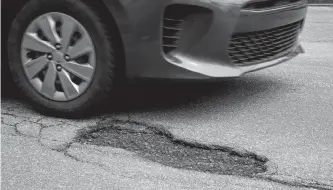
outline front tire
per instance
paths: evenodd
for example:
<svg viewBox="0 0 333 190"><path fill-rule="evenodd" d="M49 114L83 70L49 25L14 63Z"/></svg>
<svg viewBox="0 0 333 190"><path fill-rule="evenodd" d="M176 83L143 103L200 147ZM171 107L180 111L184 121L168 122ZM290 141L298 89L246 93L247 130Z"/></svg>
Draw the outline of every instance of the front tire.
<svg viewBox="0 0 333 190"><path fill-rule="evenodd" d="M114 47L110 35L102 21L94 11L80 0L30 0L18 14L13 22L8 41L9 65L15 82L19 88L32 104L35 109L45 114L63 117L80 117L92 113L96 108L105 104L114 92L114 74L115 67L113 51Z"/></svg>

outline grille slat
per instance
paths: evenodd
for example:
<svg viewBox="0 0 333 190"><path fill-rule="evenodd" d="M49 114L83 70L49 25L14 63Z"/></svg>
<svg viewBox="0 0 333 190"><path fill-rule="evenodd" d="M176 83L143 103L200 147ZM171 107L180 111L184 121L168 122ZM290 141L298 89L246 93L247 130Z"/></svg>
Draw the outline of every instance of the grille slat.
<svg viewBox="0 0 333 190"><path fill-rule="evenodd" d="M271 29L266 30L247 33L242 33L233 35L229 45L228 51L231 62L237 65L242 66L261 63L272 59L285 53L294 45L297 39L298 33L301 26L301 21L279 27Z"/></svg>
<svg viewBox="0 0 333 190"><path fill-rule="evenodd" d="M175 27L163 26L163 28L172 30L181 31L181 29L177 27Z"/></svg>
<svg viewBox="0 0 333 190"><path fill-rule="evenodd" d="M180 39L180 37L176 36L163 36L163 38L167 38L176 39Z"/></svg>
<svg viewBox="0 0 333 190"><path fill-rule="evenodd" d="M165 47L175 47L176 48L178 46L174 45L162 45Z"/></svg>
<svg viewBox="0 0 333 190"><path fill-rule="evenodd" d="M167 21L181 22L184 20L177 19L165 18L163 19Z"/></svg>
<svg viewBox="0 0 333 190"><path fill-rule="evenodd" d="M274 0L276 1L270 0L264 0L266 1L260 0L252 0L243 7L243 9L250 10L257 10L270 8L284 6L288 5L302 1L303 0Z"/></svg>
<svg viewBox="0 0 333 190"><path fill-rule="evenodd" d="M178 47L178 42L180 39L180 35L179 35L182 30L181 25L183 21L182 19L170 18L164 18L163 27L163 34L162 39L163 43L162 45L165 53L167 53L174 50Z"/></svg>

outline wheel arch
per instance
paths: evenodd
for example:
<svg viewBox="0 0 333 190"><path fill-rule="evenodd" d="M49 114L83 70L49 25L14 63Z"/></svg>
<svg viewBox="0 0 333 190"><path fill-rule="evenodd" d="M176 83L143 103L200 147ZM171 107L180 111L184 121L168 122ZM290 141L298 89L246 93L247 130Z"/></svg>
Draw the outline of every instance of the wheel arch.
<svg viewBox="0 0 333 190"><path fill-rule="evenodd" d="M121 10L121 6L118 0L114 1L113 1L112 5L105 4L112 1L99 0L80 0L83 2L94 10L102 20L105 25L106 25L107 29L112 37L112 42L115 48L113 50L116 55L116 71L117 77L115 78L124 79L126 76L126 61L124 43L124 39L122 33L122 29L118 19L117 19L119 14L122 14Z"/></svg>
<svg viewBox="0 0 333 190"><path fill-rule="evenodd" d="M7 41L11 25L14 19L17 14L23 7L27 0L14 0L16 1L8 0L2 0L1 3L1 46L3 47L7 47ZM1 62L3 66L7 69L8 62L7 53L7 48L2 48L1 51Z"/></svg>

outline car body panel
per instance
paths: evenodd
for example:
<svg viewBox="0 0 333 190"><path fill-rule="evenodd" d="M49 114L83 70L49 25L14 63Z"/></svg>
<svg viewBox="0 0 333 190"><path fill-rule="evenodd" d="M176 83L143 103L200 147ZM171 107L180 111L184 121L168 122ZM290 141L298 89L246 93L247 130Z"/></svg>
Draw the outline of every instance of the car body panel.
<svg viewBox="0 0 333 190"><path fill-rule="evenodd" d="M113 15L119 28L124 46L127 76L130 78L142 77L155 78L192 78L197 79L215 77L236 77L248 72L267 67L288 60L301 52L299 42L285 54L273 60L263 63L255 65L243 67L235 66L230 62L227 50L230 39L233 33L238 32L246 32L266 29L287 24L304 19L307 9L305 0L300 2L282 7L256 11L242 9L243 5L250 1L246 0L161 0L157 1L153 0L103 0L110 11ZM191 46L190 50L176 54L171 58L165 56L161 48L162 41L161 34L163 18L165 7L172 4L181 4L201 6L210 9L213 14L213 18L209 27L205 33Z"/></svg>

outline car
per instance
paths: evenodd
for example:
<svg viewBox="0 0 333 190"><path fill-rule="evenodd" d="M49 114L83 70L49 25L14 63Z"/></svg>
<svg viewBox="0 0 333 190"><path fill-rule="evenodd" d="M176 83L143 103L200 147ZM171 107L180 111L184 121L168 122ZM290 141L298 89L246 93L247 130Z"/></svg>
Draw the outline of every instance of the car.
<svg viewBox="0 0 333 190"><path fill-rule="evenodd" d="M307 12L307 0L301 0L14 0L2 0L2 27L3 55L8 55L8 66L16 85L38 111L58 116L71 117L82 116L97 109L111 99L123 81L141 78L168 79L209 79L235 77L287 61L303 52L299 39Z"/></svg>

